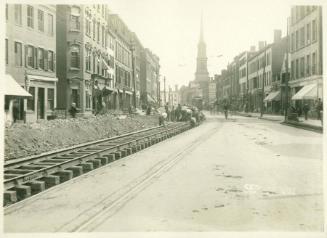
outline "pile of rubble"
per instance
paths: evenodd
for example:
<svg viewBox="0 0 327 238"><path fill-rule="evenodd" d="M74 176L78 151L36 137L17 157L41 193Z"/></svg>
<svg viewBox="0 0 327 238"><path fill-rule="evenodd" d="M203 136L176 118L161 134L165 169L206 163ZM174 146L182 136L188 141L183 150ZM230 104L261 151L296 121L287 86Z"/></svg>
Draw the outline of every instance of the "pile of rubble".
<svg viewBox="0 0 327 238"><path fill-rule="evenodd" d="M110 137L126 133L151 127L158 125L158 117L156 116L127 115L111 114L106 114L94 117L86 118L64 119L59 119L29 124L24 124L18 123L6 128L5 131L5 159L13 159L42 153L48 151L59 149L87 142Z"/></svg>

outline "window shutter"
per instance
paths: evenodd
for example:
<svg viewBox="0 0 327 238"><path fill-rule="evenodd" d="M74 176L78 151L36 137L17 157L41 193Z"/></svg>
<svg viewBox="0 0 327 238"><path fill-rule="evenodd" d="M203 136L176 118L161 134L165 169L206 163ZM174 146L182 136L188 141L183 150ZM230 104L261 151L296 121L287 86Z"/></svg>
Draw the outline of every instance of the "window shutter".
<svg viewBox="0 0 327 238"><path fill-rule="evenodd" d="M34 64L35 62L34 67L36 69L38 69L38 49L34 47L33 46L34 56Z"/></svg>
<svg viewBox="0 0 327 238"><path fill-rule="evenodd" d="M44 50L44 70L47 71L48 71L48 51L46 50Z"/></svg>
<svg viewBox="0 0 327 238"><path fill-rule="evenodd" d="M28 46L26 45L24 46L25 50L25 67L27 67L28 63Z"/></svg>
<svg viewBox="0 0 327 238"><path fill-rule="evenodd" d="M57 54L53 53L53 71L56 72L56 55Z"/></svg>

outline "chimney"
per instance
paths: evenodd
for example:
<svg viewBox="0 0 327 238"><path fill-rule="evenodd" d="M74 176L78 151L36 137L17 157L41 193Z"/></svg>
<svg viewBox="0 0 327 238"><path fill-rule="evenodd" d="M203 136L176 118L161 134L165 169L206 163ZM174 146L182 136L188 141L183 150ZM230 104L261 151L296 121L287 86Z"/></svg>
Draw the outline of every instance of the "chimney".
<svg viewBox="0 0 327 238"><path fill-rule="evenodd" d="M255 50L255 46L251 46L250 48L250 52L255 52L256 48Z"/></svg>
<svg viewBox="0 0 327 238"><path fill-rule="evenodd" d="M282 32L280 29L275 29L274 32L274 43L275 43L281 40Z"/></svg>
<svg viewBox="0 0 327 238"><path fill-rule="evenodd" d="M266 45L266 42L264 41L259 41L258 44L258 49L259 51L263 49Z"/></svg>

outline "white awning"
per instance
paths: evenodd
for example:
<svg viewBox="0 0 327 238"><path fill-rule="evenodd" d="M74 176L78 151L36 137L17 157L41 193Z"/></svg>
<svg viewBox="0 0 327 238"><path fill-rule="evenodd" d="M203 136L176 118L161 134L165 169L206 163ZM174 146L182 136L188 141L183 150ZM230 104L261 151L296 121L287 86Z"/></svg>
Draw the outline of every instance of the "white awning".
<svg viewBox="0 0 327 238"><path fill-rule="evenodd" d="M132 95L134 93L130 91L125 91L126 94Z"/></svg>
<svg viewBox="0 0 327 238"><path fill-rule="evenodd" d="M27 75L28 79L32 81L32 80L39 81L55 82L59 81L58 80L58 78L54 77L48 77L37 75Z"/></svg>
<svg viewBox="0 0 327 238"><path fill-rule="evenodd" d="M25 89L21 87L11 75L7 74L5 76L4 93L4 95L11 96L28 97L32 97L32 95L25 90Z"/></svg>
<svg viewBox="0 0 327 238"><path fill-rule="evenodd" d="M281 95L280 91L277 91L269 93L269 95L263 100L266 101L280 101L281 97L279 96Z"/></svg>
<svg viewBox="0 0 327 238"><path fill-rule="evenodd" d="M155 101L148 93L147 95L147 99L151 102L155 102Z"/></svg>
<svg viewBox="0 0 327 238"><path fill-rule="evenodd" d="M292 100L296 100L313 99L317 99L317 85L315 84L308 84L310 85L306 85L300 90L292 97Z"/></svg>

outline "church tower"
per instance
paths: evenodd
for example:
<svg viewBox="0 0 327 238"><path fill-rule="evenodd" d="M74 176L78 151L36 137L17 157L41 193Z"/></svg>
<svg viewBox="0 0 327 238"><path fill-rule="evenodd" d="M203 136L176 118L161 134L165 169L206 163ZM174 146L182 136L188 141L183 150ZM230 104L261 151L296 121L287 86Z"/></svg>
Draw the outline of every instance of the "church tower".
<svg viewBox="0 0 327 238"><path fill-rule="evenodd" d="M207 68L207 64L206 47L206 43L204 42L203 29L203 17L201 16L200 36L199 42L198 44L197 63L196 71L195 76L195 81L198 82L208 82L209 80L209 74Z"/></svg>

